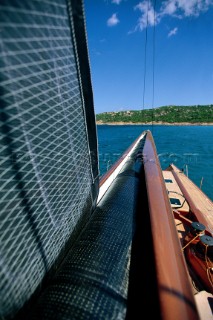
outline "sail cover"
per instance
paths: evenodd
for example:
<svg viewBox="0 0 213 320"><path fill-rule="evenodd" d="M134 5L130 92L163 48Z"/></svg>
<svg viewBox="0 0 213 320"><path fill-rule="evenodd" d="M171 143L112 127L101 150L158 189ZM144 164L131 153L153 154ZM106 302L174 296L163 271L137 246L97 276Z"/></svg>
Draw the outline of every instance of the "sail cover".
<svg viewBox="0 0 213 320"><path fill-rule="evenodd" d="M0 261L0 285L1 289L0 316L6 318L14 315L37 289L46 274L57 262L59 253L64 251L71 236L77 233L79 221L86 220L95 205L98 193L98 175L97 144L92 93L82 1L50 0L26 0L19 1L7 0L0 3L0 108L1 112L0 135L0 237L1 244Z"/></svg>

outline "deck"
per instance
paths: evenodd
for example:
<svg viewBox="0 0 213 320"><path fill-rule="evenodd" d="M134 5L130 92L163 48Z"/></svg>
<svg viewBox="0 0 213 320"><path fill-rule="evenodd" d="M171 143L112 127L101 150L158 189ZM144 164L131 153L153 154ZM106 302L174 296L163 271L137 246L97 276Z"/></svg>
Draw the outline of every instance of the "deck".
<svg viewBox="0 0 213 320"><path fill-rule="evenodd" d="M182 207L178 208L178 206L172 205L172 207L182 212L187 212L187 205L194 212L199 222L205 225L206 229L213 235L213 202L203 193L201 189L196 186L187 176L174 165L170 165L169 169L163 171L164 179L170 179L174 182L176 181L177 183L166 183L166 186L169 192L169 197L174 196L174 194L176 199L177 197L182 204L184 198L186 201Z"/></svg>
<svg viewBox="0 0 213 320"><path fill-rule="evenodd" d="M213 235L213 202L203 193L201 189L196 186L187 176L174 165L170 165L167 169L162 171L166 187L170 201L172 209L178 211L182 215L186 217L189 212L193 210L198 221L205 225L206 229ZM189 275L191 279L192 289L195 299L199 315L201 320L208 320L212 319L213 295L205 290L202 285L195 276L192 268L188 265ZM174 219L179 239L182 247L184 244L184 239L188 231L182 221L178 219Z"/></svg>

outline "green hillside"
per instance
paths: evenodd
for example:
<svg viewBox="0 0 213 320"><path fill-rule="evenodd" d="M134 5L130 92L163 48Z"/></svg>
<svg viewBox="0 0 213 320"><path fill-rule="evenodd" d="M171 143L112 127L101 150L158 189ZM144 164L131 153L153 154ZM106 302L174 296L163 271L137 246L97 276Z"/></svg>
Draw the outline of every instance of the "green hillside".
<svg viewBox="0 0 213 320"><path fill-rule="evenodd" d="M97 123L111 123L115 122L134 123L148 123L152 122L175 123L181 123L185 122L190 123L213 123L213 105L198 105L194 106L165 106L157 108L140 110L134 110L115 112L109 112L101 113L96 115L96 119Z"/></svg>

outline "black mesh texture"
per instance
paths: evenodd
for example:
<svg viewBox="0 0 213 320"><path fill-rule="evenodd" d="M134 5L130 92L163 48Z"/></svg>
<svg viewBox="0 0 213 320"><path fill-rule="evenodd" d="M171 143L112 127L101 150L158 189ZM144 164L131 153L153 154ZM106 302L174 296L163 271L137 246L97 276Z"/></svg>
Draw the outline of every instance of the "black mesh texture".
<svg viewBox="0 0 213 320"><path fill-rule="evenodd" d="M0 306L0 316L12 315L23 305L40 284L46 273L53 265L70 237L83 212L83 208L89 212L94 202L93 184L95 179L92 173L89 144L88 131L86 125L85 114L84 95L81 90L81 76L76 59L77 55L76 40L72 38L70 16L72 10L69 6L69 15L66 0L50 0L10 1L0 1L0 106L1 110L0 137L0 237L1 244L0 263L0 285L1 289ZM96 141L96 132L92 136Z"/></svg>
<svg viewBox="0 0 213 320"><path fill-rule="evenodd" d="M134 232L135 214L138 191L139 180L137 176L136 168L134 158L128 160L128 162L122 172L114 182L96 208L89 223L70 252L61 268L42 295L35 306L24 319L34 320L38 319L45 320L85 320L89 319L112 320L125 319L126 315L130 264L132 240Z"/></svg>

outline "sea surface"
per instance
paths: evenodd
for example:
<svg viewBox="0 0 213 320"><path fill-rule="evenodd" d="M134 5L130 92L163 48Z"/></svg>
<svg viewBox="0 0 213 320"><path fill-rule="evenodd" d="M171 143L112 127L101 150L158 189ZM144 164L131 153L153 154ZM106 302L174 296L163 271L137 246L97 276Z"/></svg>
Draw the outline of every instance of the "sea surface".
<svg viewBox="0 0 213 320"><path fill-rule="evenodd" d="M165 169L169 164L173 163L180 169L184 169L185 174L188 170L188 176L197 186L201 188L206 195L213 201L213 126L179 126L157 125L148 126L142 125L97 125L99 156L99 165L100 175L103 175L144 130L150 130L153 136L156 146L158 155L162 169Z"/></svg>

